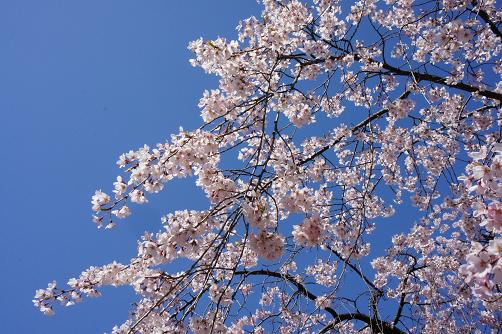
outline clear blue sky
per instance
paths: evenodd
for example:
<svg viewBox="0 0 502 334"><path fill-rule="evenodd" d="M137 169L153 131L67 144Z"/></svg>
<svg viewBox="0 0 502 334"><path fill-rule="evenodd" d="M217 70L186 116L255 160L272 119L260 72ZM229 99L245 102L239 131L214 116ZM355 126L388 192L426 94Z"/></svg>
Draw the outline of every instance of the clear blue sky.
<svg viewBox="0 0 502 334"><path fill-rule="evenodd" d="M152 198L152 205L143 208L112 232L97 230L91 221L90 198L95 189L109 190L118 172L115 162L120 153L148 144L152 145L165 139L181 125L190 130L200 123L197 104L204 88L216 88L216 80L189 65L191 54L186 47L188 42L197 38L235 37L235 27L240 19L259 13L260 8L254 0L173 1L169 0L85 0L17 0L0 2L0 133L1 157L0 216L2 227L0 242L1 286L3 290L0 299L0 333L101 333L126 320L130 304L135 299L129 287L105 289L102 298L91 299L70 308L57 307L55 317L45 317L31 305L34 292L55 278L61 285L91 265L102 265L115 260L126 262L135 254L137 237L146 229L158 230L160 216L173 210L187 207L188 198L191 207L203 206L204 201L193 201L201 196L190 183L176 182L163 195Z"/></svg>

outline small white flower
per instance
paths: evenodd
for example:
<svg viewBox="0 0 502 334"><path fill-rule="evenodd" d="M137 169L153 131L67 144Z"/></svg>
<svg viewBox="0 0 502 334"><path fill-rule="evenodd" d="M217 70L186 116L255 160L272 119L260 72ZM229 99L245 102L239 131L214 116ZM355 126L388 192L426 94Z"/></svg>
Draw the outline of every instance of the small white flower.
<svg viewBox="0 0 502 334"><path fill-rule="evenodd" d="M96 190L94 195L92 197L91 204L92 202L92 207L93 211L97 212L100 211L102 206L110 202L110 197L105 193L100 190Z"/></svg>
<svg viewBox="0 0 502 334"><path fill-rule="evenodd" d="M120 208L120 209L112 211L112 214L121 219L128 217L131 213L130 209L126 206L125 205Z"/></svg>
<svg viewBox="0 0 502 334"><path fill-rule="evenodd" d="M142 204L147 203L148 201L144 195L143 191L137 189L133 191L132 191L130 195L130 197L131 201L135 203Z"/></svg>

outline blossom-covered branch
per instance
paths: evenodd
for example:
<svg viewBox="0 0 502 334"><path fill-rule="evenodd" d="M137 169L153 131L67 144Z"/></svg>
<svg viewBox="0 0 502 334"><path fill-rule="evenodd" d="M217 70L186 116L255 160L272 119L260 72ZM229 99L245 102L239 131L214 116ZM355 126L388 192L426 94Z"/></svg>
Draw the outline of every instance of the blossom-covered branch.
<svg viewBox="0 0 502 334"><path fill-rule="evenodd" d="M495 333L502 329L502 109L500 10L493 1L414 1L262 0L262 15L240 21L237 40L199 38L188 45L195 55L190 63L219 78L218 87L204 92L199 103L202 125L194 131L181 130L166 142L121 154L117 163L123 171L113 184L113 195L97 189L91 200L96 226L111 230L119 220L131 217L135 205L148 205L149 198L173 179L188 178L202 189L207 198L206 210L179 210L160 218L159 231L146 231L139 241L137 255L128 263L91 267L61 289L54 281L36 293L34 303L44 314L53 314L55 302L70 306L86 297L100 296L102 286L131 286L139 296L127 320L113 328L112 333L436 333Z"/></svg>

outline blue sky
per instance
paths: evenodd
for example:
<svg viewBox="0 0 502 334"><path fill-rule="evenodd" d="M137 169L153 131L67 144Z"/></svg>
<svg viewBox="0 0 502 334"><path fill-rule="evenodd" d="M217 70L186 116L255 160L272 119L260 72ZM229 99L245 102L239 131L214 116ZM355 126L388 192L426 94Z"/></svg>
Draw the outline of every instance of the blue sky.
<svg viewBox="0 0 502 334"><path fill-rule="evenodd" d="M176 209L186 208L188 198L192 208L205 207L205 202L193 183L180 181L170 184L164 195L151 197L151 206L136 208L135 214L112 232L97 230L91 221L90 198L95 189L109 190L119 171L115 164L119 154L147 143L151 145L163 141L181 125L190 130L200 124L197 103L204 89L215 88L218 81L187 63L192 54L186 49L188 42L201 36L210 39L220 36L235 37L235 27L240 19L259 13L260 8L254 0L177 1L161 0L136 1L128 0L18 0L0 2L0 125L1 158L0 216L3 228L0 243L1 284L3 291L0 300L0 317L3 333L89 333L109 331L113 325L123 322L134 298L129 287L104 289L102 298L91 299L70 308L57 307L55 317L45 317L33 307L31 301L35 291L54 279L62 284L91 265L102 265L115 260L126 262L136 253L136 239L147 229L158 230L160 216Z"/></svg>

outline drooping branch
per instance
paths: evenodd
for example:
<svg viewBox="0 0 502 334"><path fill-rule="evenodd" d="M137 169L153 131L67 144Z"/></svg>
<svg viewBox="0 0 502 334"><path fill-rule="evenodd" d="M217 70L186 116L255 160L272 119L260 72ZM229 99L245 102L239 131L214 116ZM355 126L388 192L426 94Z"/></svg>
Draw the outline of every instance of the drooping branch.
<svg viewBox="0 0 502 334"><path fill-rule="evenodd" d="M378 328L378 332L382 332L384 334L404 334L404 332L398 328L387 322L375 319L359 312L347 313L339 313L331 307L324 308L335 320L323 328L319 333L326 333L332 329L338 324L344 321L351 320L357 320L365 323L373 328ZM256 270L250 271L246 270L236 271L234 275L255 276L265 276L279 278L284 280L294 285L299 293L313 301L318 297L311 292L301 283L295 280L295 278L290 275L264 269L260 270Z"/></svg>

